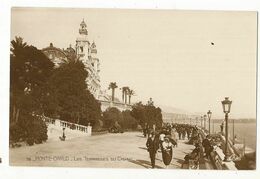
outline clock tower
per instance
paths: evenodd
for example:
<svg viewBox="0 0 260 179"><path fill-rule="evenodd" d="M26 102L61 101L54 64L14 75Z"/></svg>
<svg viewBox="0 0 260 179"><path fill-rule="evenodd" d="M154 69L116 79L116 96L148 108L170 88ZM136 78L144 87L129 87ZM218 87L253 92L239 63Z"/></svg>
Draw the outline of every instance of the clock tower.
<svg viewBox="0 0 260 179"><path fill-rule="evenodd" d="M76 53L78 60L82 61L85 66L86 71L87 69L88 75L86 81L88 88L89 91L93 94L96 99L99 97L100 91L100 79L99 75L100 69L100 65L99 60L97 56L97 52L96 45L94 42L90 45L90 43L88 39L88 32L86 23L85 22L83 18L83 21L80 23L79 34L78 38L76 40Z"/></svg>

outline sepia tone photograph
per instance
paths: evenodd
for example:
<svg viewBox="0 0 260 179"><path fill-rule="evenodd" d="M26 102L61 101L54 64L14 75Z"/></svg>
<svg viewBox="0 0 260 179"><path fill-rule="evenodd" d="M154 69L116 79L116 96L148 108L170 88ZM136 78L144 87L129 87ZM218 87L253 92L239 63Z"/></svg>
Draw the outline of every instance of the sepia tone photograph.
<svg viewBox="0 0 260 179"><path fill-rule="evenodd" d="M17 166L74 167L103 168L166 169L217 170L256 170L256 141L257 64L257 12L251 11L150 10L70 8L37 8L13 7L11 11L10 64L10 102L9 141L10 165Z"/></svg>

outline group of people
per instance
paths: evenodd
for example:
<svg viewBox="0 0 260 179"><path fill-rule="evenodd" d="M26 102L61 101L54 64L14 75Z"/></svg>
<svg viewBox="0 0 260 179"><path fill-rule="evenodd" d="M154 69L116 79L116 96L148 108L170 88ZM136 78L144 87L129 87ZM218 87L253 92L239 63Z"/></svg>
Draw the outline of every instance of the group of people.
<svg viewBox="0 0 260 179"><path fill-rule="evenodd" d="M212 147L211 145L209 136L207 136L202 142L199 131L197 127L185 124L170 124L168 123L163 127L159 130L147 130L147 131L146 135L144 132L144 136L148 136L148 138L146 144L149 154L151 160L151 164L152 168L155 168L155 160L157 152L157 151L161 151L162 155L163 162L165 165L167 169L169 167L167 166L171 163L173 152L173 147L177 147L178 145L178 140L183 140L187 138L188 139L188 143L191 144L195 145L195 149L189 154L184 157L185 161L193 159L195 160L199 158L201 153L205 153L205 158L209 158ZM204 149L203 151L202 147L203 145Z"/></svg>
<svg viewBox="0 0 260 179"><path fill-rule="evenodd" d="M170 163L171 163L173 151L173 147L177 147L178 138L177 137L177 132L173 125L167 124L159 130L144 130L148 133L144 133L144 136L148 135L148 138L146 144L150 156L152 168L155 168L155 160L156 154L158 150L161 151L163 161L166 167L167 168Z"/></svg>
<svg viewBox="0 0 260 179"><path fill-rule="evenodd" d="M153 130L149 135L146 144L149 154L151 161L152 168L155 168L155 159L157 151L160 150L162 154L162 157L163 161L167 168L169 164L170 164L172 159L172 155L173 151L172 150L173 146L176 146L176 142L172 139L170 135L163 133L158 133L156 134Z"/></svg>
<svg viewBox="0 0 260 179"><path fill-rule="evenodd" d="M183 140L187 138L189 140L194 129L195 129L194 126L193 126L186 124L175 124L174 127L175 127L178 134L179 140Z"/></svg>
<svg viewBox="0 0 260 179"><path fill-rule="evenodd" d="M211 143L211 139L209 135L207 135L201 142L201 138L199 133L198 132L198 136L193 138L197 138L194 140L193 141L193 145L194 143L195 147L191 153L187 154L184 158L184 164L188 164L190 165L189 168L194 169L198 169L199 167L199 161L201 157L202 154L205 160L209 160L210 158L210 154L213 150L213 147ZM190 161L192 161L192 163L190 164Z"/></svg>

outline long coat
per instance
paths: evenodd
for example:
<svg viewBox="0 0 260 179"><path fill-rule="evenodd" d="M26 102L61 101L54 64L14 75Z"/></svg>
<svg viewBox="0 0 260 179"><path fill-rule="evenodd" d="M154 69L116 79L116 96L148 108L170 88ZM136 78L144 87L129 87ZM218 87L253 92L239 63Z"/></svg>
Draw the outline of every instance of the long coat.
<svg viewBox="0 0 260 179"><path fill-rule="evenodd" d="M149 152L152 153L156 153L156 152L159 148L159 139L158 141L157 137L153 137L155 138L153 140L150 136L147 140L146 145L148 149Z"/></svg>

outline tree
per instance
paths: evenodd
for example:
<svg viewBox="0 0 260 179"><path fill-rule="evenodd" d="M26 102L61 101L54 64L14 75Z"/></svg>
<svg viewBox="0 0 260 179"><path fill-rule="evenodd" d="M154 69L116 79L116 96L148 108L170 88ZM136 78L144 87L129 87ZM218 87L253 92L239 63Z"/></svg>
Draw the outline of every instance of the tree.
<svg viewBox="0 0 260 179"><path fill-rule="evenodd" d="M131 115L131 111L129 110L124 110L126 111L122 111L123 119L121 123L119 124L125 129L135 129L137 128L137 124L138 124L135 118Z"/></svg>
<svg viewBox="0 0 260 179"><path fill-rule="evenodd" d="M112 82L109 84L109 88L107 89L112 89L112 101L114 102L115 89L118 87L116 83L117 82Z"/></svg>
<svg viewBox="0 0 260 179"><path fill-rule="evenodd" d="M75 60L77 61L70 61L67 63L62 64L59 68L56 68L50 80L50 84L51 90L50 98L54 100L52 103L57 103L58 107L54 109L48 110L54 113L48 115L57 115L61 117L59 119L83 125L88 125L89 121L92 126L101 118L101 109L100 104L89 91L87 88L87 85L85 81L88 75L84 65L81 61Z"/></svg>
<svg viewBox="0 0 260 179"><path fill-rule="evenodd" d="M129 89L128 93L129 99L129 104L131 104L131 96L133 96L135 94L133 90Z"/></svg>
<svg viewBox="0 0 260 179"><path fill-rule="evenodd" d="M130 87L124 86L126 87L122 87L122 99L123 103L125 103L126 105L127 101L127 95L129 88Z"/></svg>
<svg viewBox="0 0 260 179"><path fill-rule="evenodd" d="M39 143L46 140L47 132L46 130L41 130L38 128L47 128L45 123L38 119L34 119L36 114L41 114L44 110L44 100L48 93L47 88L48 84L48 80L52 72L54 65L43 53L34 46L30 46L23 42L23 40L21 37L17 37L11 41L10 66L10 141L18 141L23 140L28 142L30 137L30 144L37 142ZM30 135L32 131L37 131L37 135Z"/></svg>
<svg viewBox="0 0 260 179"><path fill-rule="evenodd" d="M122 113L117 108L113 107L109 108L107 108L103 113L104 127L109 128L110 128L121 123L122 123L123 117Z"/></svg>
<svg viewBox="0 0 260 179"><path fill-rule="evenodd" d="M15 137L18 141L22 136L23 140L27 140L29 136L27 132L35 129L30 128L36 126L31 124L34 122L41 123L38 119L34 121L32 118L33 114L41 114L44 110L44 105L45 99L48 93L47 87L48 85L48 80L52 72L54 64L39 50L36 47L27 45L20 36L11 41L10 66L10 139L12 134L17 134L17 128L19 128L19 135ZM37 136L32 137L33 143ZM43 122L42 127L47 127ZM43 136L48 133L43 132Z"/></svg>
<svg viewBox="0 0 260 179"><path fill-rule="evenodd" d="M151 105L145 105L145 110L146 116L148 120L147 119L147 123L150 129L151 127L152 129L153 125L156 125L157 128L161 128L162 126L162 121L163 123L162 118L161 110L158 106L157 109L155 106Z"/></svg>
<svg viewBox="0 0 260 179"><path fill-rule="evenodd" d="M144 105L140 102L135 104L134 104L132 108L131 114L138 122L142 127L143 128L145 128L147 124L149 128L152 128L154 124L157 128L161 128L162 126L162 113L160 108L153 105L153 103L149 103L145 105Z"/></svg>
<svg viewBox="0 0 260 179"><path fill-rule="evenodd" d="M142 104L142 102L137 102L139 103L134 104L130 113L137 121L139 125L140 124L142 127L143 128L144 128L146 123L147 123L146 111L145 110L145 105Z"/></svg>
<svg viewBox="0 0 260 179"><path fill-rule="evenodd" d="M46 88L48 79L52 72L54 64L39 50L35 47L26 45L21 38L16 37L16 40L11 40L12 48L11 46L10 67L10 95L11 111L11 122L17 122L21 111L21 108L30 110L26 112L43 112L43 100L47 93ZM30 103L24 100L24 98L30 99ZM25 105L30 105L30 108L29 108Z"/></svg>

